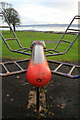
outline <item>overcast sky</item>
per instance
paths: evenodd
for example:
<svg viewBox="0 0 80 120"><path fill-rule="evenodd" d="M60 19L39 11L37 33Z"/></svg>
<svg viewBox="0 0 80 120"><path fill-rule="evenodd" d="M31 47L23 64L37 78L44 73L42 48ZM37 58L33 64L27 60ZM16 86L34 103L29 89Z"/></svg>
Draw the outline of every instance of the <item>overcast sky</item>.
<svg viewBox="0 0 80 120"><path fill-rule="evenodd" d="M69 24L71 20L74 16L78 14L78 4L79 0L3 0L3 2L11 3L13 5L13 9L14 7L18 12L20 16L21 20L21 23L24 24L52 24L59 23L57 24L63 23L67 23Z"/></svg>

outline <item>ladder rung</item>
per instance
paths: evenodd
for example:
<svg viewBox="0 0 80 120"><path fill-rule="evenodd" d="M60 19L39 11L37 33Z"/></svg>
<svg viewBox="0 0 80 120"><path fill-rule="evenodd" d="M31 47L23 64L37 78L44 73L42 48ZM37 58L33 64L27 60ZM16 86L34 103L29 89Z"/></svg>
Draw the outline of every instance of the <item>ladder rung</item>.
<svg viewBox="0 0 80 120"><path fill-rule="evenodd" d="M3 15L4 14L0 13L0 16L3 17Z"/></svg>
<svg viewBox="0 0 80 120"><path fill-rule="evenodd" d="M57 72L57 71L63 64L62 63L53 71L56 72Z"/></svg>
<svg viewBox="0 0 80 120"><path fill-rule="evenodd" d="M16 40L18 38L7 38L9 39L4 39L7 40Z"/></svg>
<svg viewBox="0 0 80 120"><path fill-rule="evenodd" d="M69 29L67 30L79 31L80 31L80 30L76 29Z"/></svg>
<svg viewBox="0 0 80 120"><path fill-rule="evenodd" d="M62 40L60 41L66 42L71 44L71 42L66 40Z"/></svg>
<svg viewBox="0 0 80 120"><path fill-rule="evenodd" d="M15 61L13 63L17 65L17 67L21 69L21 70L25 70Z"/></svg>
<svg viewBox="0 0 80 120"><path fill-rule="evenodd" d="M73 66L69 72L68 75L72 75L71 74L76 66Z"/></svg>
<svg viewBox="0 0 80 120"><path fill-rule="evenodd" d="M16 51L25 50L27 48L19 48L21 49L17 49Z"/></svg>
<svg viewBox="0 0 80 120"><path fill-rule="evenodd" d="M2 64L7 73L9 73L9 71L5 65L3 64L5 63Z"/></svg>
<svg viewBox="0 0 80 120"><path fill-rule="evenodd" d="M0 26L0 28L11 28L8 26Z"/></svg>
<svg viewBox="0 0 80 120"><path fill-rule="evenodd" d="M80 18L76 17L78 18L74 18L76 19L80 19Z"/></svg>
<svg viewBox="0 0 80 120"><path fill-rule="evenodd" d="M54 52L61 53L59 51L53 50Z"/></svg>
<svg viewBox="0 0 80 120"><path fill-rule="evenodd" d="M76 16L75 19L80 19L80 16Z"/></svg>

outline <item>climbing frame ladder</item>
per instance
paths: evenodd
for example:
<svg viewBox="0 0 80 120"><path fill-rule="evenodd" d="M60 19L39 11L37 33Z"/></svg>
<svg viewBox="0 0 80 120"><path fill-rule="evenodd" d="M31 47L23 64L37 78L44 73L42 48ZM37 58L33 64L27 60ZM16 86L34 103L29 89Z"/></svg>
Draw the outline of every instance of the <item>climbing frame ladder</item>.
<svg viewBox="0 0 80 120"><path fill-rule="evenodd" d="M80 23L80 15L76 15L72 20L63 34L60 39L57 43L55 47L52 49L47 49L46 52L51 53L46 55L47 56L53 56L58 55L62 55L68 52L69 50L72 46L75 41L79 38L80 32L80 24L77 24ZM57 50L60 45L63 44L63 47L64 45L63 43L65 43L65 45L67 44L69 44L65 51L61 52L59 51L61 50ZM69 34L74 36L73 40L71 42L69 37L69 40L65 40L65 36L68 35L69 35ZM79 20L78 21L76 25L77 25L77 29L73 29L72 27L74 24L75 20ZM74 28L75 28L75 27L74 26Z"/></svg>
<svg viewBox="0 0 80 120"><path fill-rule="evenodd" d="M17 36L12 28L12 27L7 18L6 10L5 9L3 13L0 13L0 17L4 17L4 19L5 19L8 26L0 26L2 28L9 28L13 36L13 38L9 38L5 39L3 35L0 33L0 35L2 39L6 45L9 50L13 52L19 53L27 55L32 55L30 53L26 53L31 50L30 48L26 48L22 46ZM19 47L19 49L13 50L10 46L7 41L11 41L9 40L16 40L17 43Z"/></svg>

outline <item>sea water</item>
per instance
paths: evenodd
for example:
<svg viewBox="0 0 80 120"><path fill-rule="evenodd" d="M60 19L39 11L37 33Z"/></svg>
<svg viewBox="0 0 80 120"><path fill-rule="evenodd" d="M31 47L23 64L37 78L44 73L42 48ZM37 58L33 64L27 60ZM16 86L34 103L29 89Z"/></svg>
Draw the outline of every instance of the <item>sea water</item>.
<svg viewBox="0 0 80 120"><path fill-rule="evenodd" d="M54 32L59 31L65 31L66 27L67 26L62 27L58 26L48 26L42 25L44 26L39 26L35 25L37 26L29 26L17 27L16 30L21 30L19 31L24 30L37 31L56 31Z"/></svg>
<svg viewBox="0 0 80 120"><path fill-rule="evenodd" d="M65 31L68 26L68 24L52 24L48 25L50 24L46 25L47 24L43 25L25 25L17 27L16 30L24 30L37 31L51 31L60 32L63 31L61 32ZM73 25L72 28L77 29L78 29L78 26L77 25Z"/></svg>
<svg viewBox="0 0 80 120"><path fill-rule="evenodd" d="M41 25L25 25L17 26L16 29L18 31L48 31L59 32L63 32L67 29L68 25L69 24L50 24L46 25L48 24L45 24ZM80 29L78 25L77 27L77 24L74 25L70 28L76 29ZM1 30L9 30L9 28L4 29L6 28L1 28Z"/></svg>

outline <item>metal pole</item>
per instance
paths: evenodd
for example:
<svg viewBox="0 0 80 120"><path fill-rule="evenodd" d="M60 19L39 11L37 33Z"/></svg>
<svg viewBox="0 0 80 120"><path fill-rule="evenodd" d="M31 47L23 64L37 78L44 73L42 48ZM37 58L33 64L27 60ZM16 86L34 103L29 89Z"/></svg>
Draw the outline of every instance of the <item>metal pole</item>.
<svg viewBox="0 0 80 120"><path fill-rule="evenodd" d="M38 113L39 111L39 95L40 95L39 91L39 87L37 87L36 92L36 109Z"/></svg>

